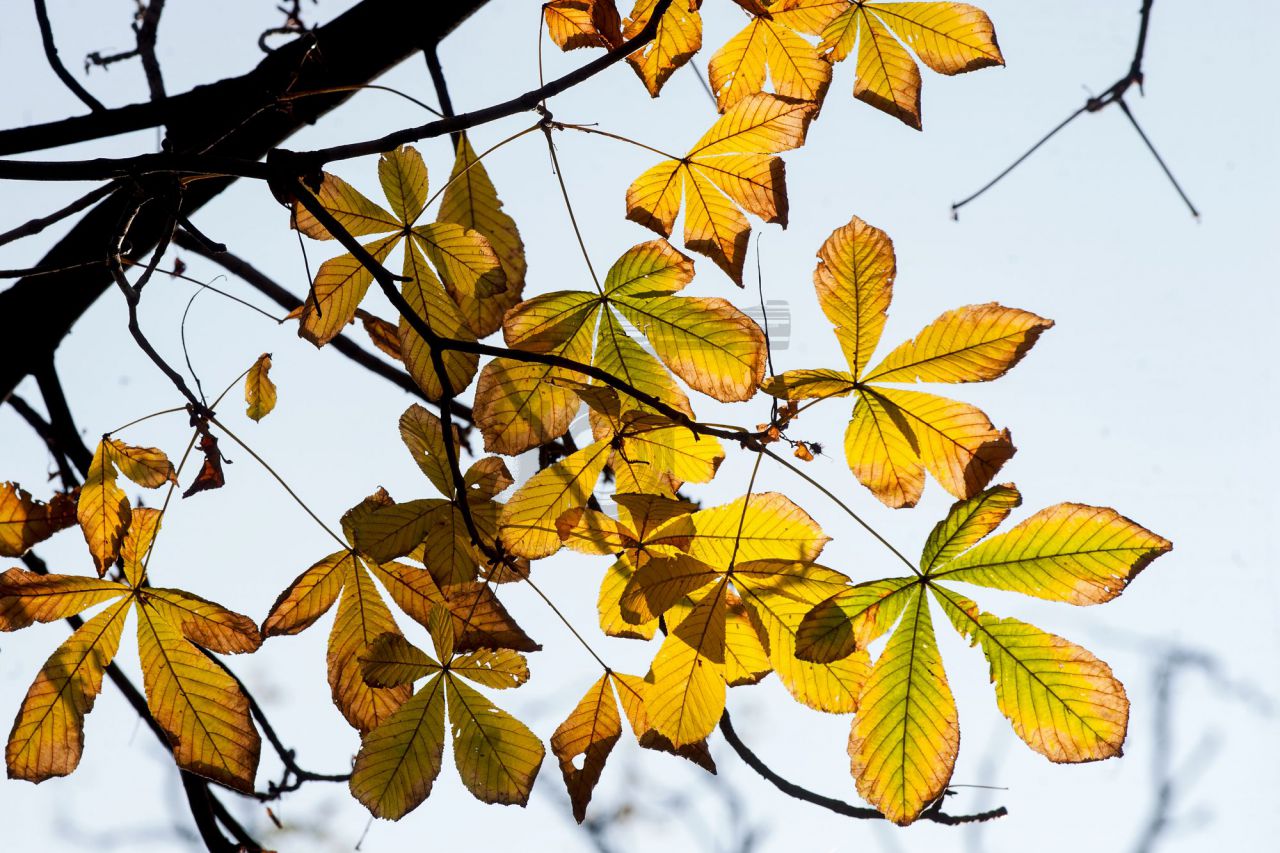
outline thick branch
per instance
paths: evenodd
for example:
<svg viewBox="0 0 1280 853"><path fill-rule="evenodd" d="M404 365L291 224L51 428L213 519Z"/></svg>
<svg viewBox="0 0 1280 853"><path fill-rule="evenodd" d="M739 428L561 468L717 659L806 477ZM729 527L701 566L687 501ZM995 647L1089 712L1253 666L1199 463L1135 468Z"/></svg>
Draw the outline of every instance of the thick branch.
<svg viewBox="0 0 1280 853"><path fill-rule="evenodd" d="M271 53L252 72L152 104L130 107L56 124L0 133L0 153L28 150L166 123L174 157L198 155L251 166L298 130L350 98L351 91L333 91L281 105L281 98L289 92L347 88L368 82L418 50L425 34L441 39L487 0L458 0L448 3L405 4L396 0L364 0L342 16ZM34 366L46 360L79 317L112 283L109 269L99 267L24 279L0 295L0 316L22 319L25 334L0 341L0 397L10 391ZM92 258L104 257L128 199L114 196L100 204L48 253L38 267L60 268ZM130 260L139 260L156 243L167 224L165 211L143 210L131 233ZM186 190L181 215L187 216L223 191L232 179L223 177L193 182Z"/></svg>

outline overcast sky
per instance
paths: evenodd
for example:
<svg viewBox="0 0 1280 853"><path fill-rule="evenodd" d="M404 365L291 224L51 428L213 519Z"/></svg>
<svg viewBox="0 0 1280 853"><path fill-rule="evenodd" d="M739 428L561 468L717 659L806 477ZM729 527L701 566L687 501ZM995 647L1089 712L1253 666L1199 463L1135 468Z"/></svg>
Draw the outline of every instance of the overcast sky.
<svg viewBox="0 0 1280 853"><path fill-rule="evenodd" d="M1276 579L1276 336L1280 174L1271 41L1280 9L1265 0L1242 0L1227 14L1206 14L1204 4L1157 0L1147 55L1146 98L1132 97L1133 109L1204 216L1194 222L1119 111L1085 116L953 223L948 205L976 189L1061 118L1126 71L1136 37L1138 0L1035 4L987 0L1009 66L949 79L925 71L922 135L852 99L853 62L838 65L827 103L804 148L786 157L792 222L786 231L756 222L766 295L791 331L774 339L778 370L843 364L812 291L813 255L830 232L856 214L894 238L900 270L883 343L897 344L950 307L995 300L1057 321L1022 364L998 382L953 389L1011 431L1020 450L998 479L1017 482L1025 499L1014 520L1062 500L1113 506L1176 543L1115 603L1085 610L975 589L984 608L1069 636L1112 664L1134 703L1125 757L1090 766L1055 767L1020 743L996 708L983 659L938 621L943 651L960 710L962 745L953 782L1005 789L958 788L947 809L957 812L1007 805L1011 815L977 833L924 825L903 830L838 817L775 792L713 737L721 774L715 786L683 763L620 743L597 791L594 814L630 801L640 808L618 840L622 849L723 850L747 826L768 850L1131 851L1151 814L1158 758L1175 768L1174 830L1160 850L1259 850L1280 835L1280 736L1273 704L1280 696L1280 586ZM396 436L408 396L242 307L207 293L193 306L186 330L192 363L207 388L222 388L264 351L273 352L281 403L260 425L244 419L234 391L227 421L329 522L380 484L401 501L431 493ZM87 722L85 756L75 776L41 785L0 781L0 816L9 850L175 849L170 824L189 825L172 763L109 684ZM332 548L325 535L246 454L229 446L228 487L174 505L150 567L156 583L185 587L260 620L285 584ZM590 849L570 819L555 761L546 763L527 811L472 801L448 762L428 802L399 824L375 823L362 849ZM707 1L705 50L652 102L631 70L620 65L550 104L558 119L598 124L667 150L683 150L715 117L695 73L745 21L729 0ZM57 354L68 397L86 437L182 401L126 337L124 304L110 292L83 318ZM274 639L235 666L309 770L344 772L358 740L329 702L323 667L329 617L300 637ZM856 798L844 749L850 720L800 708L772 677L728 697L742 734L779 773L829 796ZM497 152L487 166L528 247L528 294L590 286L539 134ZM441 47L457 107L480 108L537 84L537 2L493 0ZM280 19L270 2L169 2L160 32L160 54L170 92L245 71L260 59L255 35ZM623 219L625 188L655 157L603 138L558 137L566 182L597 270L653 234ZM500 700L546 739L598 673L593 662L530 592L511 588L507 605L546 650L531 657L532 682ZM295 238L264 185L240 183L197 214L199 226L299 294L308 287ZM11 2L0 17L0 125L13 126L84 112L46 68L29 4ZM146 85L130 62L83 76L78 57L131 47L130 2L51 1L62 56L84 84L111 106L143 99ZM808 467L903 551L914 555L951 501L932 480L918 509L890 512L854 481L838 451L848 405L835 400L803 420L803 434L833 449ZM311 784L275 808L294 835L273 835L259 805L234 803L266 843L286 849L352 849L368 816L340 785ZM563 554L536 566L537 580L616 667L643 671L656 646L600 637L593 618L601 562ZM862 581L895 571L893 557L787 471L763 467L757 489L785 490L834 537L821 561ZM361 139L425 120L422 111L392 96L371 91L290 142L297 148ZM67 634L60 622L0 640L0 717L16 710L41 661ZM0 474L42 494L50 464L43 447L9 407L0 407ZM167 357L181 362L179 322L193 287L165 281L149 286L142 322ZM1213 667L1180 669L1173 683L1171 746L1157 754L1155 667L1172 648L1202 653ZM62 205L84 186L5 185L0 231ZM188 437L183 416L133 428L123 437L179 455ZM55 571L91 572L83 541L71 530L38 549ZM709 506L743 492L750 461L731 452L714 485L693 490ZM153 131L37 156L84 157L154 150ZM0 250L0 267L32 266L66 226ZM699 255L693 293L754 301ZM380 81L433 102L424 64L416 57ZM767 418L765 399L725 409L697 399L701 416L751 425ZM374 195L376 158L340 163L337 173ZM437 187L452 163L447 141L420 146ZM480 149L533 122L527 114L476 131ZM350 3L303 4L309 22L327 22ZM549 77L587 60L544 49ZM238 280L217 285L264 307L269 303ZM127 632L118 661L137 676L135 644ZM191 274L212 281L217 268L185 255ZM260 787L279 769L265 749ZM313 267L331 247L309 246Z"/></svg>

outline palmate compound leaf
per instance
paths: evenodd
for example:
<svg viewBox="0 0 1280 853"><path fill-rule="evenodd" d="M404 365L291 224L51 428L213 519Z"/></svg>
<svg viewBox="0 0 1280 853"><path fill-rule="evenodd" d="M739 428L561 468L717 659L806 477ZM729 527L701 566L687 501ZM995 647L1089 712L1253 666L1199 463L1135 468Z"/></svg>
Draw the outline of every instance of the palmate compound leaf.
<svg viewBox="0 0 1280 853"><path fill-rule="evenodd" d="M934 645L927 599L936 599L955 629L983 650L990 664L999 707L1027 745L1056 762L1093 761L1120 754L1129 712L1124 690L1107 665L1082 648L1028 624L987 614L939 581L964 581L1074 604L1098 604L1118 595L1145 566L1172 547L1169 542L1109 509L1062 503L1037 513L1005 533L983 541L1021 501L1016 488L1002 484L955 505L929 536L920 561L924 574L871 582L842 590L813 607L798 628L797 655L812 661L830 660L865 646L897 625L860 698L850 745L852 767L860 792L896 822L907 823L917 818L949 780L958 740L953 701Z"/></svg>
<svg viewBox="0 0 1280 853"><path fill-rule="evenodd" d="M430 679L398 710L364 737L349 784L352 792L375 816L398 820L426 799L441 768L447 710L455 763L464 784L480 801L493 803L525 805L545 752L542 742L518 720L492 705L484 696L464 682L464 678L496 690L521 685L529 676L524 656L514 652L485 650L458 657L452 653L452 615L437 606L428 620L438 652L447 652L440 663L395 634L381 636L361 659L365 678L380 685L410 687L415 680Z"/></svg>
<svg viewBox="0 0 1280 853"><path fill-rule="evenodd" d="M855 476L885 504L895 508L915 506L922 494L926 469L952 495L963 500L978 494L1015 452L1008 430L997 430L982 411L968 404L925 393L888 387L879 383L958 383L994 380L1015 366L1053 322L1029 312L990 303L949 310L874 366L869 366L884 328L896 270L892 243L886 234L856 217L834 232L821 247L814 277L819 303L833 326L849 367L847 372L827 369L789 371L765 380L763 390L780 399L798 400L853 395L856 403L845 436L845 455Z"/></svg>
<svg viewBox="0 0 1280 853"><path fill-rule="evenodd" d="M32 547L61 530L76 524L76 498L73 493L55 493L48 503L36 500L16 483L6 482L0 484L0 557L19 557Z"/></svg>
<svg viewBox="0 0 1280 853"><path fill-rule="evenodd" d="M5 753L10 776L35 782L74 771L83 747L83 721L101 688L104 672L115 655L129 610L136 610L140 660L150 713L169 737L178 766L242 791L252 790L261 743L249 715L249 702L233 679L205 655L197 645L223 653L255 651L261 641L251 619L183 591L146 586L140 564L158 530L159 510L137 508L120 550L125 566L125 583L67 575L39 575L14 568L0 575L0 631L70 616L111 599L117 600L88 620L46 661L19 710Z"/></svg>
<svg viewBox="0 0 1280 853"><path fill-rule="evenodd" d="M727 110L747 96L764 91L766 79L771 83L773 92L784 97L821 104L831 81L832 69L829 61L820 55L817 48L781 19L775 19L773 12L766 4L757 0L739 0L739 4L752 16L747 26L720 48L711 59L708 68L709 82L720 112Z"/></svg>
<svg viewBox="0 0 1280 853"><path fill-rule="evenodd" d="M259 421L273 410L277 401L277 388L268 375L272 365L271 353L263 353L253 364L246 375L244 396L247 407L246 414L255 421Z"/></svg>
<svg viewBox="0 0 1280 853"><path fill-rule="evenodd" d="M365 556L353 545L353 550L334 552L307 569L281 593L261 627L263 637L295 634L307 629L338 602L337 614L330 633L327 660L328 677L335 705L353 727L365 734L381 723L407 700L412 692L406 685L379 687L368 684L361 674L359 661L381 634L399 634L395 620L370 576L375 576L402 612L426 627L433 611L441 606L453 615L457 650L467 652L482 648L535 651L541 648L520 629L485 582L460 583L441 589L428 569L400 562L379 563ZM367 517L395 504L382 492L367 498L343 516L343 529L351 542Z"/></svg>
<svg viewBox="0 0 1280 853"><path fill-rule="evenodd" d="M618 491L655 493L672 500L682 482L710 482L725 454L716 438L692 435L687 428L639 411L620 412L619 396L610 389L577 384L574 391L591 406L600 439L542 470L525 482L507 502L500 519L500 537L510 553L530 559L544 558L556 552L563 545L558 523L565 513L585 506L607 462L612 467Z"/></svg>
<svg viewBox="0 0 1280 853"><path fill-rule="evenodd" d="M977 7L955 2L862 2L858 0L780 0L770 8L773 19L783 25L820 37L819 54L833 64L857 52L854 97L895 117L917 130L921 129L920 72L908 49L934 71L948 76L1004 64L991 20Z"/></svg>
<svg viewBox="0 0 1280 853"><path fill-rule="evenodd" d="M469 185L445 196L437 223L419 224L427 194L427 170L417 150L407 146L383 154L379 164L379 178L392 210L386 211L338 177L326 174L316 196L329 212L355 236L388 234L365 245L373 257L383 263L397 246L404 244L402 295L416 313L436 333L447 337L474 340L495 330L493 304L512 289L506 270L509 266L523 276L523 258L510 255L522 250L512 224L508 229L492 186L479 165L470 168L455 166L454 174ZM373 280L372 274L348 252L323 263L300 315L299 334L319 347L331 341L355 316ZM430 399L438 399L444 390L425 342L402 316L399 327L399 355L415 381ZM443 356L451 392L462 391L476 373L477 357L451 351ZM332 237L301 205L295 205L294 224L300 231L318 240ZM500 240L508 256L504 261L481 230L482 226ZM458 150L460 159L474 156L469 147ZM475 228L458 224L455 219L475 221Z"/></svg>
<svg viewBox="0 0 1280 853"><path fill-rule="evenodd" d="M668 632L652 664L643 698L649 723L677 748L701 742L714 728L724 708L726 686L756 683L774 669L796 699L818 710L844 714L852 711L870 665L865 652L855 651L843 660L814 664L794 658L795 631L811 607L850 585L848 577L812 563L828 540L813 520L781 494L753 494L723 506L689 513L664 512L665 519L643 532L636 530L640 496L624 495L628 518L612 523L599 513L581 510L562 518L561 533L568 545L590 553L605 553L617 544L622 553L601 591L601 616L606 632L620 634L618 623L630 623L640 636L653 636L649 628L664 616Z"/></svg>
<svg viewBox="0 0 1280 853"><path fill-rule="evenodd" d="M558 291L534 297L509 310L504 321L504 339L511 348L568 356L594 365L675 408L692 415L687 397L672 379L672 372L692 388L725 403L750 399L764 375L766 352L764 333L755 322L724 299L676 295L693 280L694 262L664 240L653 240L627 249L608 271L601 292ZM486 449L515 454L555 438L568 428L580 400L567 383L584 377L562 368L494 360L483 371L476 393L476 421L485 436ZM653 355L628 334L623 323L629 323L652 347Z"/></svg>
<svg viewBox="0 0 1280 853"><path fill-rule="evenodd" d="M156 488L167 483L176 483L176 474L169 459L159 449L133 446L105 436L96 449L78 499L77 516L100 578L117 559L121 542L130 523L131 510L127 497L116 481L121 472L136 484L145 488Z"/></svg>
<svg viewBox="0 0 1280 853"><path fill-rule="evenodd" d="M408 555L422 562L442 589L475 580L479 569L488 564L484 552L473 544L459 503L464 499L485 546L494 546L497 536L497 521L503 506L492 498L514 482L504 462L495 456L478 459L464 475L465 495L456 494L448 459L443 429L439 419L416 403L400 417L400 434L415 461L443 498L427 498L373 508L351 520L351 528L357 548L381 564ZM527 574L527 562L510 567L515 574Z"/></svg>
<svg viewBox="0 0 1280 853"><path fill-rule="evenodd" d="M719 118L683 158L668 159L645 171L627 190L627 218L669 238L684 197L684 239L687 248L710 258L740 286L750 228L742 210L786 227L788 211L783 160L773 155L801 146L817 105L760 92L743 98Z"/></svg>

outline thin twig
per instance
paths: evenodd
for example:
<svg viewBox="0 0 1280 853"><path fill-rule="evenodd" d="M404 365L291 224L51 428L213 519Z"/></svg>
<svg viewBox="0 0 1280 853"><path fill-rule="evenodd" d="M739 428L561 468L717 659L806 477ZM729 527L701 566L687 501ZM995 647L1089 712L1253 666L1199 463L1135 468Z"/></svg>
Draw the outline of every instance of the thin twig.
<svg viewBox="0 0 1280 853"><path fill-rule="evenodd" d="M34 0L34 6L46 58L52 70L68 89L93 112L102 112L106 110L105 106L82 86L70 73L60 59L54 38L45 0Z"/></svg>

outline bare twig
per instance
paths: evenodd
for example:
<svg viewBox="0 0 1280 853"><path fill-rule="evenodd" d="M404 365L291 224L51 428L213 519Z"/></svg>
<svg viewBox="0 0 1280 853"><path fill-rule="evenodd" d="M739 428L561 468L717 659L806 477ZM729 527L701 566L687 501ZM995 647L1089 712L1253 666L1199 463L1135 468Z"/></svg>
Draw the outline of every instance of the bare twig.
<svg viewBox="0 0 1280 853"><path fill-rule="evenodd" d="M1140 12L1140 22L1137 44L1127 73L1110 86L1102 95L1091 97L980 189L951 206L953 220L958 218L958 213L961 208L974 201L992 188L1074 120L1085 113L1097 113L1114 103L1119 106L1195 218L1199 220L1199 213L1138 123L1124 100L1124 95L1136 85L1141 93L1145 78L1143 64L1152 9L1154 0L1143 0Z"/></svg>
<svg viewBox="0 0 1280 853"><path fill-rule="evenodd" d="M34 6L46 58L52 70L69 90L93 112L102 112L106 110L105 106L84 88L70 73L60 59L54 38L45 0L34 0Z"/></svg>

